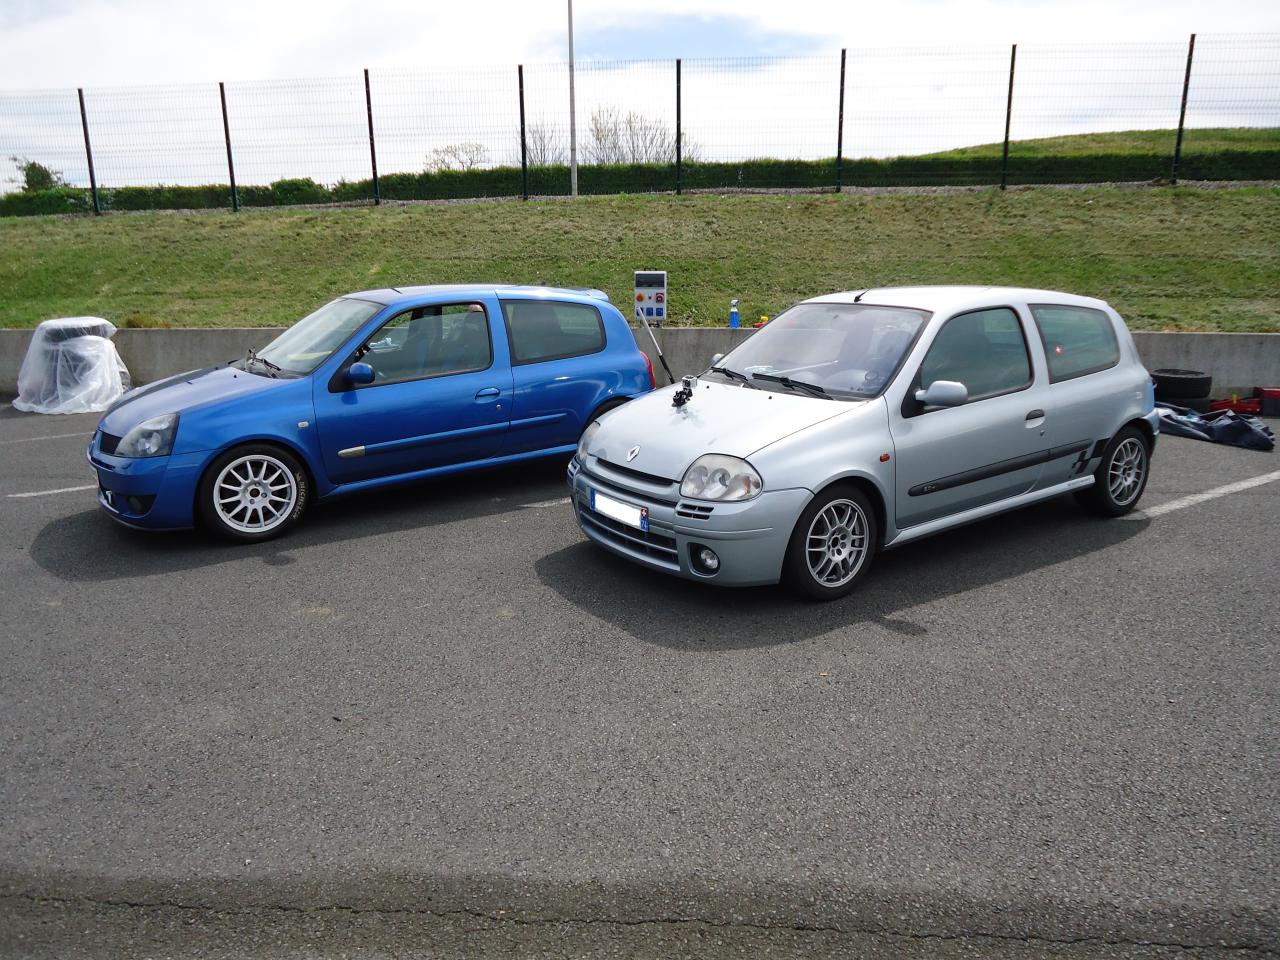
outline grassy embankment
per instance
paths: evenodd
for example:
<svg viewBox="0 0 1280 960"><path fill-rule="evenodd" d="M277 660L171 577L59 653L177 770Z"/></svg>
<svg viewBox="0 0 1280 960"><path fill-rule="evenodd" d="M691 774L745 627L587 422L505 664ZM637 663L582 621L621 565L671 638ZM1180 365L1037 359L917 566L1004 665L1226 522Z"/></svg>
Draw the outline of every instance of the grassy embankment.
<svg viewBox="0 0 1280 960"><path fill-rule="evenodd" d="M600 286L619 303L629 302L632 269L650 267L670 270L674 318L685 324L725 323L730 296L740 296L749 320L815 294L870 285L962 282L1042 286L1102 296L1117 306L1135 329L1280 331L1280 190L1261 188L1219 190L1098 188L1046 190L921 195L633 196L435 206L275 210L73 218L0 218L0 327L27 327L47 317L92 314L129 326L277 325L290 322L328 298L356 289L412 283L488 281Z"/></svg>

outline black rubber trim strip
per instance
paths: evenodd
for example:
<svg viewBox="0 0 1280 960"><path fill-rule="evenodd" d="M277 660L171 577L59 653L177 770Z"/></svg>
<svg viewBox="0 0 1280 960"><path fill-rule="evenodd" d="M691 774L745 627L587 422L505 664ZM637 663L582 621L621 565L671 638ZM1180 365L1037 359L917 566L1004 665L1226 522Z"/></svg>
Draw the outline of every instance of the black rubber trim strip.
<svg viewBox="0 0 1280 960"><path fill-rule="evenodd" d="M1090 441L1084 440L1056 447L1050 448L1047 459L1051 460L1076 454L1086 450L1092 445Z"/></svg>
<svg viewBox="0 0 1280 960"><path fill-rule="evenodd" d="M909 496L915 497L943 491L967 484L987 479L1078 453L1089 448L1092 442L1085 440L1044 450L965 471L912 487L908 491Z"/></svg>

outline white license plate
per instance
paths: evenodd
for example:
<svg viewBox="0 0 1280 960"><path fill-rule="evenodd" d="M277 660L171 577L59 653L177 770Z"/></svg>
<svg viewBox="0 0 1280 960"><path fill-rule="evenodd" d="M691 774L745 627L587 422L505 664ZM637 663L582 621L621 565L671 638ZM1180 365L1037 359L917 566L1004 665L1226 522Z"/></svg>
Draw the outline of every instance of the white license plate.
<svg viewBox="0 0 1280 960"><path fill-rule="evenodd" d="M624 503L604 495L591 488L591 506L594 511L624 524L647 532L649 528L648 507L638 507Z"/></svg>

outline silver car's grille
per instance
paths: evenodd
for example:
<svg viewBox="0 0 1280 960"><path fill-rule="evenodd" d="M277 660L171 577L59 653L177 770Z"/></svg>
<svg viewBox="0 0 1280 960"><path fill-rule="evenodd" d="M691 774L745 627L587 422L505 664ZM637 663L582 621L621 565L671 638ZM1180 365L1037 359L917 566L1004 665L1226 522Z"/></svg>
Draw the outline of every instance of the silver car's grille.
<svg viewBox="0 0 1280 960"><path fill-rule="evenodd" d="M674 481L664 477L647 473L617 464L602 458L597 458L597 464L603 467L608 471L651 485L659 487L669 487L674 485Z"/></svg>
<svg viewBox="0 0 1280 960"><path fill-rule="evenodd" d="M675 513L679 516L687 519L704 520L708 519L714 510L714 507L710 505L691 503L692 502L682 501L677 505Z"/></svg>
<svg viewBox="0 0 1280 960"><path fill-rule="evenodd" d="M581 523L603 539L620 547L640 554L668 566L674 570L679 570L678 551L675 539L651 527L649 531L643 531L625 525L592 510L589 506L577 505L577 511Z"/></svg>
<svg viewBox="0 0 1280 960"><path fill-rule="evenodd" d="M610 476L606 470L593 465L594 468L581 467L581 472L592 486L603 491L618 494L629 500L640 499L646 501L658 502L670 505L676 502L678 493L673 482L661 480L662 488L655 484L642 483L626 476Z"/></svg>

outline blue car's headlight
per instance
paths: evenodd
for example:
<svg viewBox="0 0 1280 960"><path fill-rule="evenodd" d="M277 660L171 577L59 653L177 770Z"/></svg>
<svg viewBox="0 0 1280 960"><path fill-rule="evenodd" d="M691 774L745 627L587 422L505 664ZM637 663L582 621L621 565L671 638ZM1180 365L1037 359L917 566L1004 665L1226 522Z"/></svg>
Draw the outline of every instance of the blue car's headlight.
<svg viewBox="0 0 1280 960"><path fill-rule="evenodd" d="M177 414L167 414L147 420L132 428L122 439L115 450L115 456L127 458L148 458L168 455L172 449L179 419Z"/></svg>

